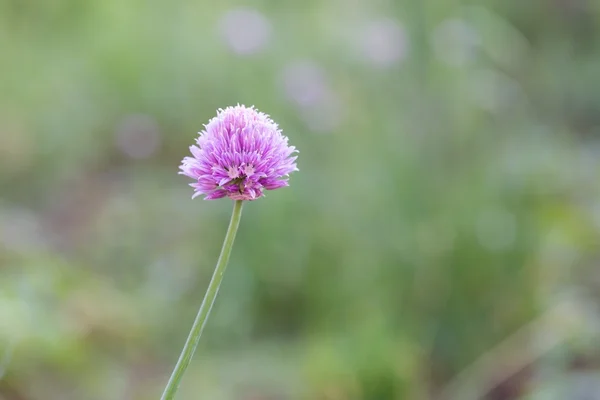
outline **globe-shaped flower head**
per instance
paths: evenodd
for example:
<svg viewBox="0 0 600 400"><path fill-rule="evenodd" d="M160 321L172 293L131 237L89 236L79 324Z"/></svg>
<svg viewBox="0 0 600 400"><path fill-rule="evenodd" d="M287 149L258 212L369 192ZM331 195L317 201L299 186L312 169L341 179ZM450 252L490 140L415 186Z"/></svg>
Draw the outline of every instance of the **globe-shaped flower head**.
<svg viewBox="0 0 600 400"><path fill-rule="evenodd" d="M185 157L180 167L181 173L197 181L191 185L195 190L193 197L204 195L207 200L218 199L226 196L235 200L254 200L263 196L263 191L288 186L288 174L297 170L294 153L298 151L288 144L288 140L269 116L251 107L239 105L218 110L217 116L210 120L196 140L197 145L190 146L192 157Z"/></svg>

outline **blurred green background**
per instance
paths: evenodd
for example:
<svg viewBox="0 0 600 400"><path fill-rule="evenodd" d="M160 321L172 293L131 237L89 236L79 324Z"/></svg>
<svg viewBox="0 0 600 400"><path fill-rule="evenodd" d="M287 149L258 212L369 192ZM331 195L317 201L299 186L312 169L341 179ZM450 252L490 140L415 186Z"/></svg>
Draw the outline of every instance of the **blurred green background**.
<svg viewBox="0 0 600 400"><path fill-rule="evenodd" d="M242 400L331 400L458 399L598 400L600 391L600 2L592 0L524 0L284 1L0 0L0 400L158 399L183 344L215 264L231 210L231 201L192 201L189 181L176 172L198 132L218 108L242 102L270 114L301 153L290 186L246 205L230 266L197 354L183 382L179 399Z"/></svg>

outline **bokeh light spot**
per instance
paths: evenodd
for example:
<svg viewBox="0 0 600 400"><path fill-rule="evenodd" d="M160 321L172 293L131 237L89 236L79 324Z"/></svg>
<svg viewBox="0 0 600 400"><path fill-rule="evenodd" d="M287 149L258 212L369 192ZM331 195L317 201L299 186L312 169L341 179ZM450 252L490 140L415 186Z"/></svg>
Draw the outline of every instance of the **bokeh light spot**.
<svg viewBox="0 0 600 400"><path fill-rule="evenodd" d="M117 127L115 140L117 148L126 155L134 159L143 159L148 158L155 154L159 148L161 144L160 130L157 123L152 117L145 115L131 115L124 118Z"/></svg>
<svg viewBox="0 0 600 400"><path fill-rule="evenodd" d="M404 60L407 55L408 49L408 42L406 32L399 22L390 18L384 18L371 21L366 25L360 33L359 41L360 49L365 61L374 66L383 68L390 67Z"/></svg>
<svg viewBox="0 0 600 400"><path fill-rule="evenodd" d="M254 54L264 49L267 45L269 41L272 29L269 20L261 13L257 10L249 8L237 8L227 12L221 19L219 23L219 29L223 39L231 51L240 55L247 55Z"/></svg>

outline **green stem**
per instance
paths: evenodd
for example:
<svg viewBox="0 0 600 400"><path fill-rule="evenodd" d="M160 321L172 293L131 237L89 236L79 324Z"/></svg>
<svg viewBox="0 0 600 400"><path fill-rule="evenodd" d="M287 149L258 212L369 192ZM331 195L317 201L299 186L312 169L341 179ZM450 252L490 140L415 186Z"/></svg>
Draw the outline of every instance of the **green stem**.
<svg viewBox="0 0 600 400"><path fill-rule="evenodd" d="M169 400L173 399L179 387L182 378L187 368L196 349L203 330L218 292L231 252L241 216L243 201L236 199L234 206L230 222L219 258L204 298L185 344L175 367L160 400Z"/></svg>

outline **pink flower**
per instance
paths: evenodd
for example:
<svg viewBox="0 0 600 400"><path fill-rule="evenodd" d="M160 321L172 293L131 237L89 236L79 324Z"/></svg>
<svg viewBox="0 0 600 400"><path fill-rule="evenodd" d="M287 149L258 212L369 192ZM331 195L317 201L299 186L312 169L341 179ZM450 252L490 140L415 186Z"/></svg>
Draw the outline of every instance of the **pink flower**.
<svg viewBox="0 0 600 400"><path fill-rule="evenodd" d="M276 123L271 120L269 116L251 107L240 105L217 111L217 116L210 120L196 141L197 145L190 146L192 157L185 157L180 167L181 173L197 181L191 185L195 190L193 197L204 195L207 200L218 199L226 196L235 200L254 200L263 196L264 189L270 190L288 186L288 174L297 170L294 153L298 153L294 146L288 146L288 138L282 134Z"/></svg>

